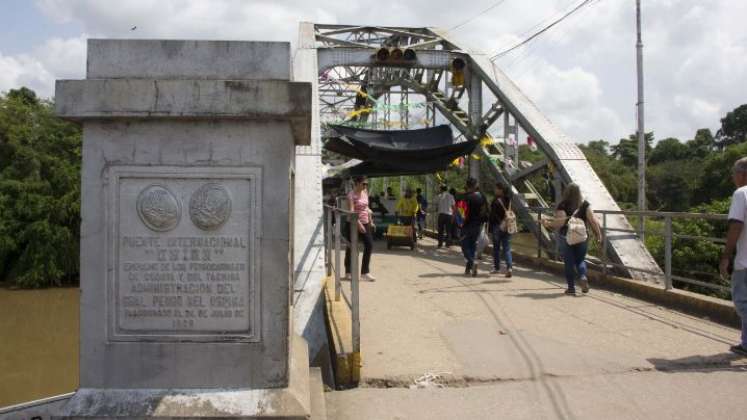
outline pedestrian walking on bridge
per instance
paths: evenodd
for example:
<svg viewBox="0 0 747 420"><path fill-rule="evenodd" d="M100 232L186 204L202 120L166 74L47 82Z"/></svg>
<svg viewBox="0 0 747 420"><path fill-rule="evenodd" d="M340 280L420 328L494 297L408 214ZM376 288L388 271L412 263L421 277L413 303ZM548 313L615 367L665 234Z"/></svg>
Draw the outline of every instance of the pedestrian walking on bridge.
<svg viewBox="0 0 747 420"><path fill-rule="evenodd" d="M490 273L495 274L500 272L501 255L503 255L506 266L506 277L512 277L512 266L511 237L515 228L515 217L511 208L511 190L497 182L495 189L495 197L491 205L489 221L489 231L492 237L493 243L493 258L494 268ZM508 220L513 217L513 221Z"/></svg>
<svg viewBox="0 0 747 420"><path fill-rule="evenodd" d="M583 199L579 186L571 182L564 190L560 201L556 208L554 218L543 220L543 226L559 230L559 244L564 261L565 273L567 284L566 295L576 295L575 283L577 277L583 293L590 291L585 259L588 248L588 231L590 227L598 242L602 240L601 230L592 210L589 202Z"/></svg>
<svg viewBox="0 0 747 420"><path fill-rule="evenodd" d="M438 219L437 223L438 235L438 248L442 247L444 243L448 246L453 238L451 225L452 221L455 202L453 195L448 191L446 185L442 185L440 188L441 193L438 196Z"/></svg>
<svg viewBox="0 0 747 420"><path fill-rule="evenodd" d="M478 187L477 180L473 178L468 178L466 182L466 192L462 199L463 207L467 210L461 227L462 241L462 251L466 261L465 271L465 275L477 276L478 270L475 260L478 238L483 224L486 223L489 215L488 202L484 195L478 191Z"/></svg>
<svg viewBox="0 0 747 420"><path fill-rule="evenodd" d="M730 350L735 353L747 357L747 229L744 229L744 224L747 217L747 157L743 157L734 164L732 178L737 190L733 193L728 216L728 229L725 248L720 260L719 270L723 278L728 278L731 259L734 255L733 270L731 274L732 297L736 311L740 317L742 326L741 343L731 346Z"/></svg>
<svg viewBox="0 0 747 420"><path fill-rule="evenodd" d="M418 239L422 239L424 234L426 215L427 217L428 201L422 193L422 189L418 188L416 190L416 200L418 203L418 210L416 215L417 223L417 231Z"/></svg>

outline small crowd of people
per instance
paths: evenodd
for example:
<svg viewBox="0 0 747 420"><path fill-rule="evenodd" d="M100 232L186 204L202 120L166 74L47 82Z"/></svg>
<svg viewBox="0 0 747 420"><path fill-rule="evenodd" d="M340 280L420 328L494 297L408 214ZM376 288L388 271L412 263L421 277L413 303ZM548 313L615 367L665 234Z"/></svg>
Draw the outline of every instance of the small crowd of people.
<svg viewBox="0 0 747 420"><path fill-rule="evenodd" d="M492 202L481 192L476 179L470 178L466 181L465 192L459 194L443 185L437 198L437 248L448 246L459 240L465 260L464 275L478 276L478 265L475 261L480 237L486 229L492 238L493 246L493 269L490 274L499 273L502 259L506 266L505 277L512 278L512 262L511 239L517 230L516 217L512 210L512 187L496 183ZM563 190L561 197L555 208L553 217L542 219L541 223L546 228L558 231L556 236L564 264L564 271L567 287L564 293L568 295L576 295L576 284L580 286L582 293L589 293L589 283L585 260L591 235L601 244L603 240L603 234L589 201L585 200L578 185L570 182ZM732 297L736 310L742 321L741 343L730 347L733 352L747 357L747 230L743 227L747 216L747 156L735 162L733 169L733 182L737 188L732 197L728 218L729 224L725 248L718 267L722 277L731 279ZM358 227L364 246L361 270L361 280L375 281L369 270L373 245L372 233L375 228L367 190L369 181L364 177L355 177L354 188L347 195L348 210L358 213ZM417 235L422 238L428 203L419 188L414 195L411 189L407 189L403 197L399 199L393 209L401 223L417 226ZM383 211L390 211L380 200L394 201L394 195L389 187L386 195L374 199ZM350 250L346 249L345 258L346 278L350 276Z"/></svg>
<svg viewBox="0 0 747 420"><path fill-rule="evenodd" d="M461 193L442 185L437 199L437 248L459 243L465 259L464 275L478 276L477 256L481 255L489 237L493 244L493 267L490 274L501 274L501 261L505 264L505 276L511 279L513 268L511 244L512 237L517 231L516 217L512 209L512 187L496 183L492 201L481 191L476 180L470 177L465 183L465 191ZM558 239L565 264L566 294L576 294L576 283L580 285L582 293L588 293L589 287L585 259L588 246L588 229L600 242L602 234L588 201L583 199L578 184L569 184L565 189L553 217L542 220L545 227L559 231ZM361 175L353 179L354 186L347 196L347 209L358 214L358 228L363 246L363 254L361 266L361 279L365 281L375 281L375 277L370 273L370 262L373 249L373 233L376 228L373 221L373 209L384 214L393 212L400 224L413 226L413 234L422 239L425 226L428 204L420 189L406 188L403 196L397 200L391 188L387 188L386 194L368 196L368 179ZM350 277L350 251L348 247L345 256L346 279ZM572 244L568 239L570 231L573 238ZM343 229L348 240L348 229Z"/></svg>

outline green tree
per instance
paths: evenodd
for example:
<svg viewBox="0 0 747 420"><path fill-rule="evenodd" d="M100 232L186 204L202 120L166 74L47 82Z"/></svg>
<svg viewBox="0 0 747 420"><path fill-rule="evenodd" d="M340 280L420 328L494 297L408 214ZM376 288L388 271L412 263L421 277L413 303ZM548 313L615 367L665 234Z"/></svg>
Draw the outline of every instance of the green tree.
<svg viewBox="0 0 747 420"><path fill-rule="evenodd" d="M40 100L32 90L21 88L0 96L0 280L23 287L39 287L77 282L79 269L80 183L81 138L79 127L56 118L52 102Z"/></svg>
<svg viewBox="0 0 747 420"><path fill-rule="evenodd" d="M613 158L607 154L606 149L607 142L601 141L592 142L588 145L579 145L591 166L600 178L614 199L623 206L626 203L635 203L637 191L637 181L636 172L627 167L620 161Z"/></svg>
<svg viewBox="0 0 747 420"><path fill-rule="evenodd" d="M581 148L590 152L593 152L600 156L609 156L610 144L606 141L601 139L592 141L585 145L579 145Z"/></svg>
<svg viewBox="0 0 747 420"><path fill-rule="evenodd" d="M747 141L747 104L743 104L727 114L724 118L721 119L721 128L717 131L718 142L718 146L722 149L731 145L743 143L743 142Z"/></svg>
<svg viewBox="0 0 747 420"><path fill-rule="evenodd" d="M689 157L694 158L704 158L715 150L716 146L716 141L710 129L706 128L702 128L697 131L695 137L686 143L688 150Z"/></svg>
<svg viewBox="0 0 747 420"><path fill-rule="evenodd" d="M731 172L734 162L740 158L747 156L747 143L742 143L727 147L726 149L719 153L713 153L708 156L703 163L702 170L698 172L692 172L691 176L697 179L695 192L693 198L693 205L708 203L730 197L735 188L731 178Z"/></svg>
<svg viewBox="0 0 747 420"><path fill-rule="evenodd" d="M616 159L620 160L623 164L629 167L637 167L638 161L638 139L636 134L632 134L626 139L622 139L615 145L611 146L612 156ZM645 149L646 156L650 155L654 138L653 131L645 134L644 139L646 144Z"/></svg>
<svg viewBox="0 0 747 420"><path fill-rule="evenodd" d="M658 142L649 155L648 164L653 165L668 161L674 161L688 158L690 155L690 150L687 145L683 144L676 138L667 138Z"/></svg>
<svg viewBox="0 0 747 420"><path fill-rule="evenodd" d="M697 180L692 176L693 172L697 173L697 169L701 164L698 160L668 160L657 165L648 166L646 178L647 184L647 197L649 208L664 211L684 212L690 208L694 189Z"/></svg>

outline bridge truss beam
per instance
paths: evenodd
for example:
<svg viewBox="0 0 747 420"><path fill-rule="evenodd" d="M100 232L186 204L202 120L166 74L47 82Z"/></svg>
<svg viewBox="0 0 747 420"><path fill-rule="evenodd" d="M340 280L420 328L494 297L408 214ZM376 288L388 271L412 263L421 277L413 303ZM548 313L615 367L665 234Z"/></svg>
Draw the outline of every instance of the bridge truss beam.
<svg viewBox="0 0 747 420"><path fill-rule="evenodd" d="M536 223L532 213L530 200L535 200L537 207L546 204L527 176L550 165L565 184L575 181L595 208L605 210L620 210L617 205L574 142L550 122L510 79L482 53L451 39L451 35L438 29L370 26L309 24L302 31L302 43L316 49L320 122L355 124L382 129L416 128L435 124L438 119L447 121L462 139L480 140L497 131L496 125L503 115L503 144L495 143L475 151L496 179L517 189L516 207L530 228L541 237L548 250L556 249L547 232ZM627 237L608 237L609 253L623 264L655 272L661 271L640 239ZM532 138L545 156L543 163L537 164L518 162L518 126ZM376 52L381 48L415 49L416 60L407 62L377 61ZM607 218L608 228L632 229L627 220L620 216ZM658 277L630 271L631 277L658 281ZM462 70L457 69L456 59L466 64ZM473 168L478 166L476 159L471 159Z"/></svg>

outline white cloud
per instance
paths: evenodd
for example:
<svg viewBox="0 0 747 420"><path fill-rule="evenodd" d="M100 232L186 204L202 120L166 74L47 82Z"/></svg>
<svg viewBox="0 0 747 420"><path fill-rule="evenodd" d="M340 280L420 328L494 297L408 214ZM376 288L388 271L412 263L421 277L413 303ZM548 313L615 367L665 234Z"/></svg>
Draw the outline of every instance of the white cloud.
<svg viewBox="0 0 747 420"><path fill-rule="evenodd" d="M603 92L598 79L595 75L577 66L569 69L561 69L547 62L535 60L535 70L531 72L525 72L518 75L516 82L529 97L559 126L565 131L571 134L576 141L587 141L599 138L598 127L604 127L613 132L624 132L624 125L614 111L604 104Z"/></svg>
<svg viewBox="0 0 747 420"><path fill-rule="evenodd" d="M0 52L0 92L23 86L33 89L42 97L53 97L55 80L66 78L80 78L84 77L86 59L85 54L85 44L86 34L79 37L66 39L56 38L50 39L29 53L12 56L3 56Z"/></svg>
<svg viewBox="0 0 747 420"><path fill-rule="evenodd" d="M464 2L455 8L453 0L384 0L374 4L362 1L314 0L131 0L115 2L99 0L36 0L37 7L53 22L76 22L87 33L100 37L286 40L295 43L299 21L334 23L451 27L471 18L493 2L489 0ZM614 141L635 131L635 3L621 0L605 0L584 9L528 45L498 61L499 66L512 77L548 117L578 141L605 138ZM655 131L657 139L673 136L688 140L700 126L717 129L722 114L747 101L744 88L747 80L747 2L728 0L649 0L644 3L644 57L647 129ZM530 1L507 1L455 31L455 35L488 52L497 52L514 44L576 4L578 0L534 0ZM12 56L0 55L0 91L26 84L49 96L54 78L83 77L85 68L84 40L82 36L68 39L52 39L28 53Z"/></svg>
<svg viewBox="0 0 747 420"><path fill-rule="evenodd" d="M4 56L0 53L0 92L5 92L11 89L26 86L33 89L42 96L51 96L51 91L50 87L54 82L54 76L46 69L42 63L33 57L27 55L9 56Z"/></svg>

